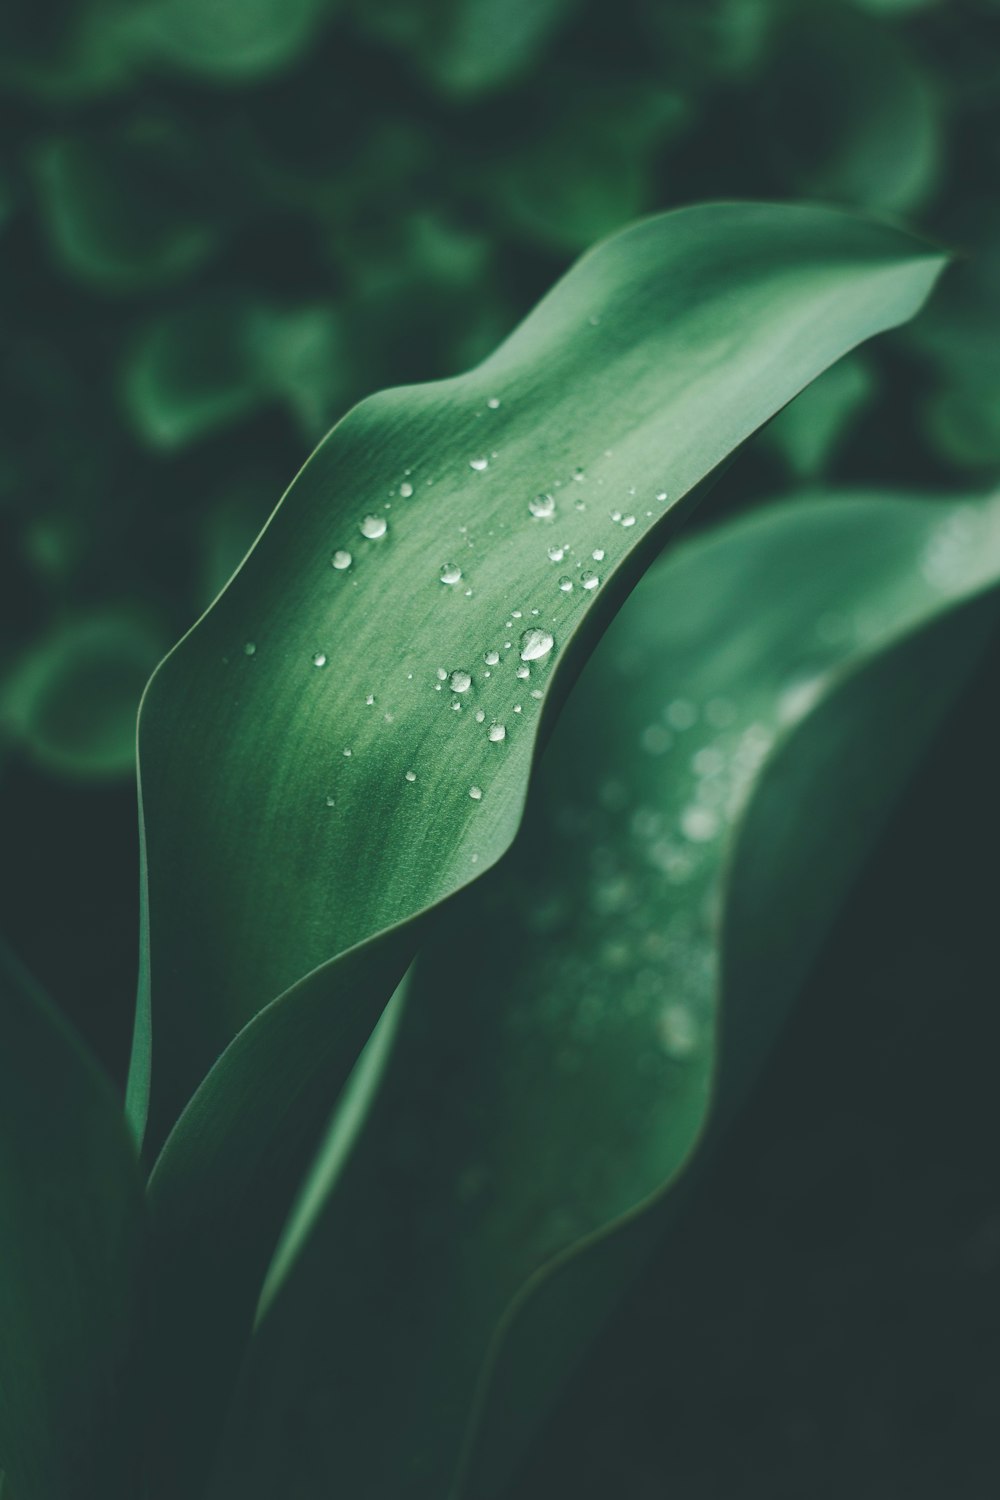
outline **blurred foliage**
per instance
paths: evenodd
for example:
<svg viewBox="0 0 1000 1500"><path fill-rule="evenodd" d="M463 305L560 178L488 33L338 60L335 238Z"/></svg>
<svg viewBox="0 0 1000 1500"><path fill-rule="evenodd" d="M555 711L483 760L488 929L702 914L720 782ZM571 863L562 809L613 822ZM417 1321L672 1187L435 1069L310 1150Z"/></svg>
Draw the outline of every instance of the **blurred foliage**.
<svg viewBox="0 0 1000 1500"><path fill-rule="evenodd" d="M144 641L174 639L212 598L315 440L361 395L378 386L454 373L484 355L575 253L637 214L707 196L809 197L899 214L971 255L917 327L824 381L776 424L758 461L762 486L790 477L960 481L1000 464L1000 219L993 199L1000 138L1000 14L991 0L674 0L421 0L60 0L58 7L13 0L0 19L0 239L5 253L3 392L6 437L0 462L3 628L4 737L54 764L25 694L42 658L92 714L93 670L77 673L68 618L90 638L106 630L107 609L142 609ZM63 734L57 760L65 774L128 768L132 731L112 689L99 693L101 754Z"/></svg>

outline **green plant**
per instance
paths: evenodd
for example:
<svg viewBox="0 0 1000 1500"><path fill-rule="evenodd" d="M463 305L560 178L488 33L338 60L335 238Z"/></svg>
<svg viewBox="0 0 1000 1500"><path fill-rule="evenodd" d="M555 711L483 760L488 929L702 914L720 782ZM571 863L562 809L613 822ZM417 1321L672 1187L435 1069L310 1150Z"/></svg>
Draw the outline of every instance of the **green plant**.
<svg viewBox="0 0 1000 1500"><path fill-rule="evenodd" d="M723 203L646 220L590 253L491 357L460 379L384 392L355 408L314 453L227 589L152 676L139 719L144 891L142 961L127 1118L149 1174L145 1192L113 1091L14 962L5 962L0 1137L0 1456L14 1500L123 1495L448 1495L472 1472L477 1496L497 1487L584 1340L663 1226L660 1199L703 1135L711 1099L723 1123L740 1103L886 810L978 658L995 618L1000 528L995 500L935 505L879 494L808 497L694 539L641 576L680 520L744 442L844 353L916 313L942 266L942 257L896 230L824 209Z"/></svg>

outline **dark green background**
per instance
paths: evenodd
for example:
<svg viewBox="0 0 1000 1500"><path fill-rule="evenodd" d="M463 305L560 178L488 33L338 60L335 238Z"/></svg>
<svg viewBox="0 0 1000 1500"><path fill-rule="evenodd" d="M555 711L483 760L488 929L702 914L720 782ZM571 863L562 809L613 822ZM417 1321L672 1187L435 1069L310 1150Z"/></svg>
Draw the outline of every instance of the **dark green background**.
<svg viewBox="0 0 1000 1500"><path fill-rule="evenodd" d="M137 858L130 736L138 690L157 658L212 599L318 437L356 399L378 386L454 373L487 352L582 249L642 212L712 197L814 198L899 216L965 254L919 322L851 360L776 422L727 478L703 518L798 486L861 480L950 495L987 488L1000 466L1000 6L990 0L593 0L62 0L11 0L0 19L0 212L3 416L0 455L0 807L4 930L119 1078L124 1072L136 960ZM838 931L738 1140L705 1180L693 1214L594 1356L517 1493L701 1497L988 1497L1000 1488L993 1415L999 1393L1000 1194L996 1182L994 901L987 850L997 847L995 660L913 792Z"/></svg>

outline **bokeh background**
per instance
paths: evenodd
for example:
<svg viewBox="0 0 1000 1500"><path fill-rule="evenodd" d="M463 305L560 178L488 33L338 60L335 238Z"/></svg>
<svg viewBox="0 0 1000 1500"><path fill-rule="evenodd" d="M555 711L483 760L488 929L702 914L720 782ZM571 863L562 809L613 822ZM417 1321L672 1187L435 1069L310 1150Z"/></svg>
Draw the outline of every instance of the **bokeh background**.
<svg viewBox="0 0 1000 1500"><path fill-rule="evenodd" d="M730 474L698 522L795 488L862 481L950 496L986 489L1000 471L1000 12L996 0L173 0L8 0L0 14L0 426L0 820L3 929L117 1077L124 1076L136 962L137 856L132 730L138 694L154 663L220 589L316 440L359 397L380 386L456 373L488 352L582 249L638 214L711 197L815 198L902 218L963 255L917 323L842 362L780 416ZM1000 1493L1000 1449L989 1429L1000 1395L1000 1193L995 1187L1000 1110L990 1099L997 988L987 851L1000 832L995 655L909 798L828 951L731 1157L718 1165L684 1234L664 1252L580 1377L517 1492L717 1500L738 1496L980 1499Z"/></svg>

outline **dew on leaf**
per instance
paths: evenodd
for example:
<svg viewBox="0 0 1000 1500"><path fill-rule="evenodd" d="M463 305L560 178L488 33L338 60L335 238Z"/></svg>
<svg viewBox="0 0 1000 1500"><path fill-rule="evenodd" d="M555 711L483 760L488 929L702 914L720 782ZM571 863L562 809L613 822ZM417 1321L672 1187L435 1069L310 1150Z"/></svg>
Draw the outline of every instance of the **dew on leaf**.
<svg viewBox="0 0 1000 1500"><path fill-rule="evenodd" d="M481 455L469 460L469 467L475 471L480 472L484 471L488 468L489 460L485 455Z"/></svg>
<svg viewBox="0 0 1000 1500"><path fill-rule="evenodd" d="M385 518L372 515L367 515L360 524L360 530L367 539L378 539L384 536L387 530L387 523Z"/></svg>
<svg viewBox="0 0 1000 1500"><path fill-rule="evenodd" d="M481 800L483 794L481 788L475 785L472 785L469 790L469 797L476 801Z"/></svg>
<svg viewBox="0 0 1000 1500"><path fill-rule="evenodd" d="M529 501L529 510L532 516L541 519L551 518L555 513L555 501L552 495L542 492Z"/></svg>
<svg viewBox="0 0 1000 1500"><path fill-rule="evenodd" d="M408 481L403 481L399 487L399 493L402 498L411 498L414 492L414 487L412 483Z"/></svg>
<svg viewBox="0 0 1000 1500"><path fill-rule="evenodd" d="M415 782L417 778L415 773L412 769L405 772L405 780L410 783Z"/></svg>
<svg viewBox="0 0 1000 1500"><path fill-rule="evenodd" d="M463 693L469 690L472 684L472 678L470 673L463 669L455 669L450 675L448 679L449 686L455 693Z"/></svg>
<svg viewBox="0 0 1000 1500"><path fill-rule="evenodd" d="M342 571L348 569L352 563L352 554L348 551L344 549L339 549L333 553L331 560L331 565L335 570Z"/></svg>
<svg viewBox="0 0 1000 1500"><path fill-rule="evenodd" d="M311 656L312 664L317 668L322 668L326 666L328 658L325 652L321 651L317 651Z"/></svg>
<svg viewBox="0 0 1000 1500"><path fill-rule="evenodd" d="M572 579L565 575L559 577L558 584L559 588L562 592L567 593L571 592L573 588L573 583Z"/></svg>
<svg viewBox="0 0 1000 1500"><path fill-rule="evenodd" d="M588 570L582 573L580 580L581 586L586 590L592 590L599 586L600 580L599 576L593 571Z"/></svg>
<svg viewBox="0 0 1000 1500"><path fill-rule="evenodd" d="M503 741L506 737L506 727L501 723L495 722L490 725L488 732L488 739L492 742L497 743Z"/></svg>
<svg viewBox="0 0 1000 1500"><path fill-rule="evenodd" d="M522 633L520 640L520 654L522 661L527 662L544 658L553 649L554 639L550 632L539 627L531 627Z"/></svg>
<svg viewBox="0 0 1000 1500"><path fill-rule="evenodd" d="M455 585L462 579L462 573L460 568L453 564L446 564L442 566L440 573L440 580L443 584L450 585Z"/></svg>
<svg viewBox="0 0 1000 1500"><path fill-rule="evenodd" d="M494 650L489 650L484 653L484 660L487 665L492 666L497 665L500 660L500 655L498 651Z"/></svg>
<svg viewBox="0 0 1000 1500"><path fill-rule="evenodd" d="M252 641L247 641L244 646L244 654L249 657L254 655L256 652L256 644Z"/></svg>

